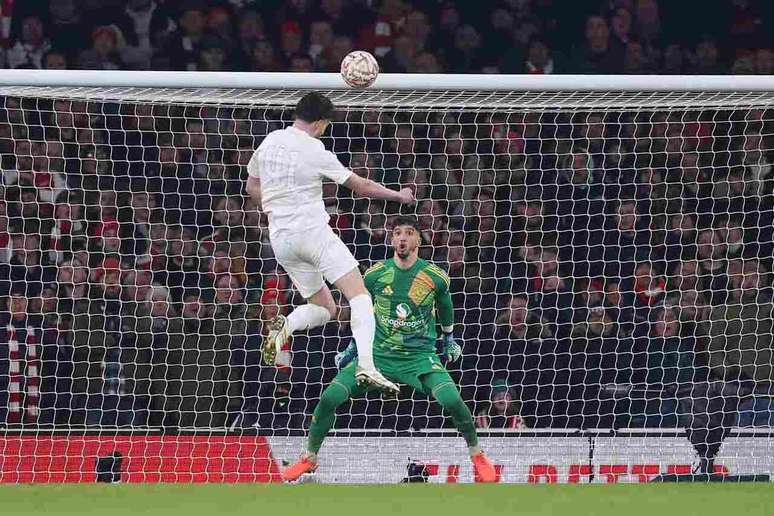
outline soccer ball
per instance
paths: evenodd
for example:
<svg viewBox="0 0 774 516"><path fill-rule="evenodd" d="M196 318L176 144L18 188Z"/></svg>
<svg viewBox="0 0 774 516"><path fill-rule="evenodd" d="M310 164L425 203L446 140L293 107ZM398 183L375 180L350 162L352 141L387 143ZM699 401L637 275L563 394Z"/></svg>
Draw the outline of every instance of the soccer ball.
<svg viewBox="0 0 774 516"><path fill-rule="evenodd" d="M379 71L379 66L374 56L368 52L364 51L353 51L343 58L341 65L341 74L344 80L350 87L359 88L365 88L371 86L377 78Z"/></svg>

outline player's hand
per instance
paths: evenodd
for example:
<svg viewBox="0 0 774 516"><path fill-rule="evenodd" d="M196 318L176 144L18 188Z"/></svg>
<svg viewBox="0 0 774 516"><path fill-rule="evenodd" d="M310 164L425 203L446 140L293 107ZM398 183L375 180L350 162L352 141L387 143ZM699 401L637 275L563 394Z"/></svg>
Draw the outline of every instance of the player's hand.
<svg viewBox="0 0 774 516"><path fill-rule="evenodd" d="M416 203L416 198L413 189L409 188L402 188L398 193L398 201L402 204L412 205Z"/></svg>
<svg viewBox="0 0 774 516"><path fill-rule="evenodd" d="M443 352L446 357L448 363L453 363L460 359L462 354L462 350L461 345L457 344L452 333L443 335Z"/></svg>
<svg viewBox="0 0 774 516"><path fill-rule="evenodd" d="M334 359L334 363L338 369L342 369L348 365L351 361L357 357L357 348L354 339L352 339L347 347L342 351L337 354Z"/></svg>

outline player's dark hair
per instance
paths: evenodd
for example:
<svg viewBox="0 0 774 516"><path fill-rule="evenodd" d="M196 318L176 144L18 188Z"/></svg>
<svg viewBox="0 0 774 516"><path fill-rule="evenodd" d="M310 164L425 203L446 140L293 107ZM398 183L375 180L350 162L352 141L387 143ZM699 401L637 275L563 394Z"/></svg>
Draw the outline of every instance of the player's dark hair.
<svg viewBox="0 0 774 516"><path fill-rule="evenodd" d="M410 215L402 214L397 216L394 220L393 225L393 229L399 226L410 226L419 231L420 231L419 225L417 217Z"/></svg>
<svg viewBox="0 0 774 516"><path fill-rule="evenodd" d="M316 92L310 92L302 97L297 104L295 110L295 118L310 123L322 120L331 120L334 115L334 106L331 100L323 94Z"/></svg>

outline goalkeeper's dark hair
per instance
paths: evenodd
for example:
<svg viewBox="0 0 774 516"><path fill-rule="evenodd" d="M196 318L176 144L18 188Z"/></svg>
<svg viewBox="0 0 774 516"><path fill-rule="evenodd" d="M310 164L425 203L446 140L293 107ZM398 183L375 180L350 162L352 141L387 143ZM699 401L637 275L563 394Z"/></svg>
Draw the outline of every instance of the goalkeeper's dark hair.
<svg viewBox="0 0 774 516"><path fill-rule="evenodd" d="M295 118L307 122L311 123L322 120L331 120L334 115L334 106L331 100L323 94L316 92L310 92L302 97L297 104L295 110Z"/></svg>
<svg viewBox="0 0 774 516"><path fill-rule="evenodd" d="M420 230L419 223L417 217L413 215L405 214L400 214L394 218L392 227L393 229L399 226L411 226L419 232Z"/></svg>

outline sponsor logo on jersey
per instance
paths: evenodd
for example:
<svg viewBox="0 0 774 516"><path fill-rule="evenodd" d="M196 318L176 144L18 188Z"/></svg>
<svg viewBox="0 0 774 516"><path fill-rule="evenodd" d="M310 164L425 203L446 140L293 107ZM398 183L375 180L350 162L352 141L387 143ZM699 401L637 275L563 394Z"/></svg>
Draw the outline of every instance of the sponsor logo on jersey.
<svg viewBox="0 0 774 516"><path fill-rule="evenodd" d="M394 328L402 328L417 329L426 325L425 319L421 316L411 319L412 313L411 307L405 303L400 303L395 308L395 316L394 318L384 315L379 315L380 322L385 325L388 325Z"/></svg>

